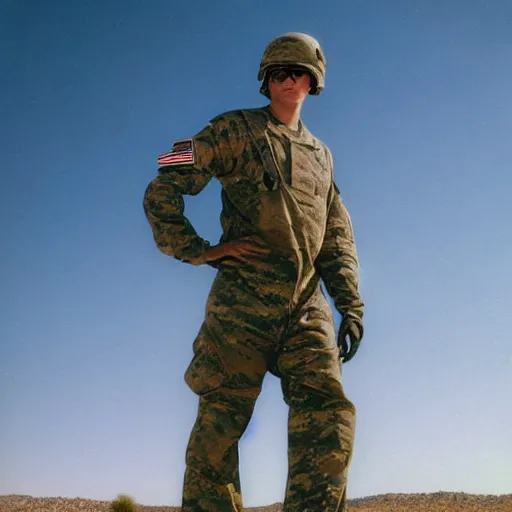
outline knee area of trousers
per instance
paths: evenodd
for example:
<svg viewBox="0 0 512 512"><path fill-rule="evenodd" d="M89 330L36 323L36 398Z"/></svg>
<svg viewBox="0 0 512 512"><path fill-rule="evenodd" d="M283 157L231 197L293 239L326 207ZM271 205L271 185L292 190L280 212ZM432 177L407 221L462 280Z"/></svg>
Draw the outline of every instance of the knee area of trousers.
<svg viewBox="0 0 512 512"><path fill-rule="evenodd" d="M189 448L195 451L207 452L211 451L216 452L225 450L234 443L237 443L243 434L251 418L257 394L253 396L241 396L225 387L200 397L197 417L190 437Z"/></svg>
<svg viewBox="0 0 512 512"><path fill-rule="evenodd" d="M355 408L351 401L347 399L344 393L340 382L335 380L325 381L321 383L316 382L312 379L283 378L282 383L282 387L284 399L288 406L295 409L314 410L320 411L335 410L346 410L352 412L355 416Z"/></svg>

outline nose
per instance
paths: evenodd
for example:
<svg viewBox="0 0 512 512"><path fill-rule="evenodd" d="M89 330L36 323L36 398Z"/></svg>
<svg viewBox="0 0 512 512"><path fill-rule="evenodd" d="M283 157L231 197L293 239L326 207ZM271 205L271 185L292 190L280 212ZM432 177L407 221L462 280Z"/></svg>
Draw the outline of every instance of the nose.
<svg viewBox="0 0 512 512"><path fill-rule="evenodd" d="M291 85L290 83L291 81L294 85L296 82L296 77L293 75L289 75L283 83L283 85Z"/></svg>

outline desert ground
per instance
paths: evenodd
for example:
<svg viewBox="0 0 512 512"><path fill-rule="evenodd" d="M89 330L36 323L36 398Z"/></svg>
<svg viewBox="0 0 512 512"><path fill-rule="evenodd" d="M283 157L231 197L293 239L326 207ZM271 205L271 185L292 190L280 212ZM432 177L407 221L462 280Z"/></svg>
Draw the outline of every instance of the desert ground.
<svg viewBox="0 0 512 512"><path fill-rule="evenodd" d="M427 494L387 494L349 500L348 512L512 512L512 494L498 496L492 495L477 495L462 493L442 492ZM0 512L108 512L110 503L106 501L98 501L81 498L39 497L12 495L0 496ZM138 505L137 512L180 512L180 507ZM266 507L246 508L246 512L282 512L282 505L277 503Z"/></svg>

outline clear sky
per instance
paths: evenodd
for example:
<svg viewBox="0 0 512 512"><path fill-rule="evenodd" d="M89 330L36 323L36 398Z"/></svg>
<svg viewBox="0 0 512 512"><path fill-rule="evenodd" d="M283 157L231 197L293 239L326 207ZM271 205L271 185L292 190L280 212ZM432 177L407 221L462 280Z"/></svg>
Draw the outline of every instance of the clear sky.
<svg viewBox="0 0 512 512"><path fill-rule="evenodd" d="M141 206L145 187L157 173L156 158L177 139L190 137L221 111L265 105L266 99L258 93L257 68L267 42L288 30L309 32L320 40L328 60L326 88L320 97L308 98L302 114L307 127L330 146L335 158L336 180L352 216L361 263L361 290L366 303L365 339L355 359L343 367L345 391L358 407L358 424L348 498L381 493L449 491L512 493L512 137L512 2L504 0L187 1L141 0L77 1L0 0L0 241L0 493L109 499L126 491L143 504L180 504L186 442L195 417L197 400L183 380L215 270L182 264L157 251ZM286 410L277 378L268 376L241 448L241 475L246 506L282 502L286 475ZM197 197L187 200L187 213L199 233L215 244L220 236L219 183L213 183Z"/></svg>

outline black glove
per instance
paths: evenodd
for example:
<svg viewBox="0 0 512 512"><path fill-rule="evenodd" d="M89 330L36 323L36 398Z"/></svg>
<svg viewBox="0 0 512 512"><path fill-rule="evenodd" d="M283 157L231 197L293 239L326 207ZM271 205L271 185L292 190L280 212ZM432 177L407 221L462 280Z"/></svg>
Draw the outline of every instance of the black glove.
<svg viewBox="0 0 512 512"><path fill-rule="evenodd" d="M352 359L358 350L363 334L363 327L360 320L348 315L344 315L338 333L338 346L340 350L340 356L342 359L342 363L346 363Z"/></svg>

